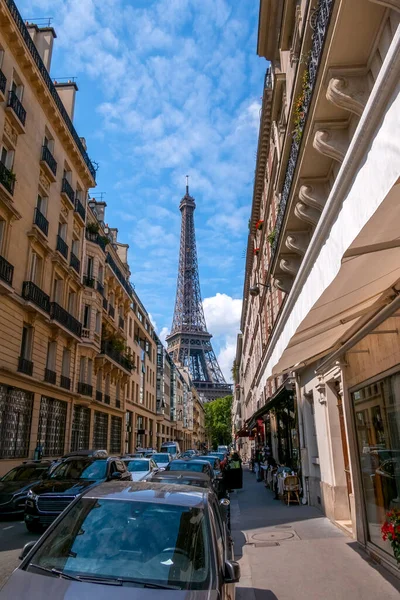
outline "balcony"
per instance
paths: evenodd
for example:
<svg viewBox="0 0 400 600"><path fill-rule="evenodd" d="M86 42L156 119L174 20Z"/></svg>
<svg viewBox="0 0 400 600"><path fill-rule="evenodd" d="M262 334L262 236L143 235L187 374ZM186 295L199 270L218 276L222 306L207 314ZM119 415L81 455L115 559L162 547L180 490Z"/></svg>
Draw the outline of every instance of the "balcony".
<svg viewBox="0 0 400 600"><path fill-rule="evenodd" d="M68 180L64 177L63 176L61 190L61 195L67 199L67 201L68 199L74 208L75 208L75 193L71 185Z"/></svg>
<svg viewBox="0 0 400 600"><path fill-rule="evenodd" d="M70 265L79 275L80 271L80 261L72 251L71 250L70 261Z"/></svg>
<svg viewBox="0 0 400 600"><path fill-rule="evenodd" d="M83 205L78 198L76 198L75 203L75 213L79 215L82 220L83 223L85 223L86 215L86 211Z"/></svg>
<svg viewBox="0 0 400 600"><path fill-rule="evenodd" d="M70 390L71 386L71 380L70 378L63 375L61 375L60 378L60 387L64 388L65 389Z"/></svg>
<svg viewBox="0 0 400 600"><path fill-rule="evenodd" d="M103 395L101 391L96 390L96 401L101 402L103 401Z"/></svg>
<svg viewBox="0 0 400 600"><path fill-rule="evenodd" d="M18 371L27 375L32 376L33 370L33 362L22 357L19 357L18 367Z"/></svg>
<svg viewBox="0 0 400 600"><path fill-rule="evenodd" d="M108 312L109 316L113 319L115 318L115 308L110 304L109 303Z"/></svg>
<svg viewBox="0 0 400 600"><path fill-rule="evenodd" d="M67 329L76 336L80 338L82 331L82 326L80 322L58 304L55 302L51 302L50 307L50 314L51 318Z"/></svg>
<svg viewBox="0 0 400 600"><path fill-rule="evenodd" d="M45 381L54 385L56 384L56 376L57 376L55 371L50 370L46 368L45 370L44 377L44 381Z"/></svg>
<svg viewBox="0 0 400 600"><path fill-rule="evenodd" d="M57 238L56 250L66 259L68 258L68 246L61 236L58 233Z"/></svg>
<svg viewBox="0 0 400 600"><path fill-rule="evenodd" d="M111 405L110 404L110 395L106 394L104 394L104 400L105 404Z"/></svg>
<svg viewBox="0 0 400 600"><path fill-rule="evenodd" d="M124 276L109 253L107 253L106 259L106 263L109 265L119 281L129 296L132 297L133 293L132 285L130 283Z"/></svg>
<svg viewBox="0 0 400 600"><path fill-rule="evenodd" d="M123 368L131 372L133 368L133 364L131 359L127 357L114 348L114 346L108 341L103 341L101 344L101 353L106 355L121 366Z"/></svg>
<svg viewBox="0 0 400 600"><path fill-rule="evenodd" d="M86 239L91 242L97 244L103 251L104 253L106 250L106 243L103 237L101 236L97 233L86 230Z"/></svg>
<svg viewBox="0 0 400 600"><path fill-rule="evenodd" d="M4 74L0 68L0 91L3 95L4 97L6 85L7 80L5 75Z"/></svg>
<svg viewBox="0 0 400 600"><path fill-rule="evenodd" d="M10 170L0 161L0 182L3 186L9 193L11 196L14 194L15 182L16 178L14 173Z"/></svg>
<svg viewBox="0 0 400 600"><path fill-rule="evenodd" d="M104 287L101 282L98 281L97 284L97 290L103 297L104 293Z"/></svg>
<svg viewBox="0 0 400 600"><path fill-rule="evenodd" d="M89 384L82 382L78 382L77 389L77 390L79 394L87 396L92 397L93 393L93 386Z"/></svg>
<svg viewBox="0 0 400 600"><path fill-rule="evenodd" d="M86 275L84 275L83 278L83 282L86 287L93 288L95 287L95 279Z"/></svg>
<svg viewBox="0 0 400 600"><path fill-rule="evenodd" d="M123 331L124 330L125 322L125 321L120 315L119 320L119 329L120 327Z"/></svg>
<svg viewBox="0 0 400 600"><path fill-rule="evenodd" d="M35 225L41 230L43 234L47 237L48 233L49 222L48 221L44 215L42 214L38 208L35 208L34 213L34 225Z"/></svg>
<svg viewBox="0 0 400 600"><path fill-rule="evenodd" d="M106 312L108 308L108 303L106 298L103 297L103 308Z"/></svg>
<svg viewBox="0 0 400 600"><path fill-rule="evenodd" d="M12 286L12 284L14 268L6 259L1 256L0 257L0 280L1 280L10 286Z"/></svg>
<svg viewBox="0 0 400 600"><path fill-rule="evenodd" d="M44 145L42 148L41 161L40 161L51 181L56 181L57 163L52 154L48 146Z"/></svg>
<svg viewBox="0 0 400 600"><path fill-rule="evenodd" d="M30 301L46 313L50 313L50 299L48 295L39 288L36 284L31 281L24 281L22 289L22 296L26 301Z"/></svg>
<svg viewBox="0 0 400 600"><path fill-rule="evenodd" d="M14 126L15 126L19 133L24 133L25 130L26 112L20 100L14 91L10 90L6 110L10 115L13 121Z"/></svg>

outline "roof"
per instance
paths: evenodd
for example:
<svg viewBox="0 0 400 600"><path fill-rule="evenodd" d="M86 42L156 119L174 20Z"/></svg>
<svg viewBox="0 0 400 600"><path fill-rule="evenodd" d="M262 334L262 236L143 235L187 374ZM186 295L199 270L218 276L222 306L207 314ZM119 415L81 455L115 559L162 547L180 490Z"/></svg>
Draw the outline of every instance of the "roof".
<svg viewBox="0 0 400 600"><path fill-rule="evenodd" d="M152 474L152 482L159 478L163 478L178 479L176 478L190 479L208 482L209 484L210 480L208 475L204 473L196 472L192 471L183 471L163 471Z"/></svg>
<svg viewBox="0 0 400 600"><path fill-rule="evenodd" d="M146 482L115 481L100 484L87 491L84 495L85 498L89 498L115 500L122 500L182 506L201 508L205 506L207 499L207 491L190 486L175 484L161 484Z"/></svg>

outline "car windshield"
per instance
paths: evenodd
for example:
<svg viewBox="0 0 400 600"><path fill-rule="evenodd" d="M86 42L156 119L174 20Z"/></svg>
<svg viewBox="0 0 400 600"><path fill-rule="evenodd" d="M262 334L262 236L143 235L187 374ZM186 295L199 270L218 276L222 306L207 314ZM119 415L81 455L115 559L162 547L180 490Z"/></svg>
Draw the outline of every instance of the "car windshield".
<svg viewBox="0 0 400 600"><path fill-rule="evenodd" d="M132 460L126 463L127 469L131 472L144 472L149 470L149 461L147 460Z"/></svg>
<svg viewBox="0 0 400 600"><path fill-rule="evenodd" d="M32 466L24 465L13 469L8 473L0 479L0 481L6 482L27 481L34 481L35 479L39 479L48 471L48 466Z"/></svg>
<svg viewBox="0 0 400 600"><path fill-rule="evenodd" d="M208 589L211 566L209 530L203 510L154 502L82 498L73 506L36 551L26 569L33 572L42 573L34 565L48 569L57 569L67 574L90 578L133 579L140 584L172 585L184 589Z"/></svg>
<svg viewBox="0 0 400 600"><path fill-rule="evenodd" d="M161 448L161 452L165 452L171 454L171 455L175 455L177 453L176 448L175 446L166 446Z"/></svg>
<svg viewBox="0 0 400 600"><path fill-rule="evenodd" d="M168 466L168 469L172 471L186 471L203 472L204 468L204 465L200 463L189 462L177 462L171 461Z"/></svg>
<svg viewBox="0 0 400 600"><path fill-rule="evenodd" d="M54 470L50 477L53 479L83 479L100 480L106 477L107 460L93 460L82 458L77 459L69 460L62 463Z"/></svg>
<svg viewBox="0 0 400 600"><path fill-rule="evenodd" d="M168 463L169 461L169 457L167 453L163 453L159 454L155 454L154 453L153 458L156 462L157 463Z"/></svg>
<svg viewBox="0 0 400 600"><path fill-rule="evenodd" d="M200 458L202 459L201 460L207 461L211 465L213 469L215 468L215 464L218 459L217 457L211 456L204 456Z"/></svg>

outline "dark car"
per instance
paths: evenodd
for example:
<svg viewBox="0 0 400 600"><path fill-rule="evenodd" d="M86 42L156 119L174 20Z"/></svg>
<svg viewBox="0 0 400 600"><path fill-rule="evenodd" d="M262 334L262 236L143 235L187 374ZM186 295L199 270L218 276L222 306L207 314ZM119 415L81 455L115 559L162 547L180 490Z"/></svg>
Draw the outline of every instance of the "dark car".
<svg viewBox="0 0 400 600"><path fill-rule="evenodd" d="M216 475L221 471L220 466L220 460L218 456L210 455L207 455L199 457L199 460L206 461L211 465Z"/></svg>
<svg viewBox="0 0 400 600"><path fill-rule="evenodd" d="M24 512L26 498L31 486L39 483L48 472L52 465L51 461L45 460L37 461L26 461L11 470L0 479L0 515L4 515L19 514Z"/></svg>
<svg viewBox="0 0 400 600"><path fill-rule="evenodd" d="M235 599L234 585L240 578L239 564L233 561L232 543L225 524L221 516L215 494L205 489L179 485L167 485L143 482L114 482L94 487L75 500L39 540L26 546L22 554L23 560L0 592L0 600L19 598L45 598L51 595L52 600L103 598L142 600L150 599L190 600Z"/></svg>
<svg viewBox="0 0 400 600"><path fill-rule="evenodd" d="M211 465L209 460L204 460L204 457L197 457L189 460L179 459L171 461L165 470L165 472L174 471L192 471L200 473L204 473L208 475L212 483L213 488L218 497L221 498L225 495L225 490L224 490L222 473L216 473Z"/></svg>
<svg viewBox="0 0 400 600"><path fill-rule="evenodd" d="M190 449L185 451L181 454L181 458L191 458L197 456L197 454L195 450Z"/></svg>
<svg viewBox="0 0 400 600"><path fill-rule="evenodd" d="M27 495L24 518L27 529L32 532L40 532L44 527L49 525L78 495L101 482L108 481L114 479L131 480L131 475L120 458L112 457L104 457L104 453L99 456L95 453L89 454L83 453L73 455L65 459L46 477L39 483L31 487Z"/></svg>
<svg viewBox="0 0 400 600"><path fill-rule="evenodd" d="M209 476L204 473L189 471L162 471L151 474L145 480L157 483L187 485L213 490L213 486Z"/></svg>

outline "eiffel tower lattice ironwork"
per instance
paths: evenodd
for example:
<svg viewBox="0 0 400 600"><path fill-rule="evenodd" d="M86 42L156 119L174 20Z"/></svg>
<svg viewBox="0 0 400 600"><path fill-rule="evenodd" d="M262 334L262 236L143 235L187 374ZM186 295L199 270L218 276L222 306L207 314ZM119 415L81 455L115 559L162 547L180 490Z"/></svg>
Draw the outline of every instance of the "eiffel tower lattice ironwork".
<svg viewBox="0 0 400 600"><path fill-rule="evenodd" d="M212 336L207 330L202 303L199 279L194 220L195 200L189 194L188 177L187 179L186 192L179 205L182 216L178 275L175 307L171 332L166 339L168 344L168 351L175 363L189 369L195 388L207 400L212 400L232 393L231 385L227 384L221 371L211 343Z"/></svg>

